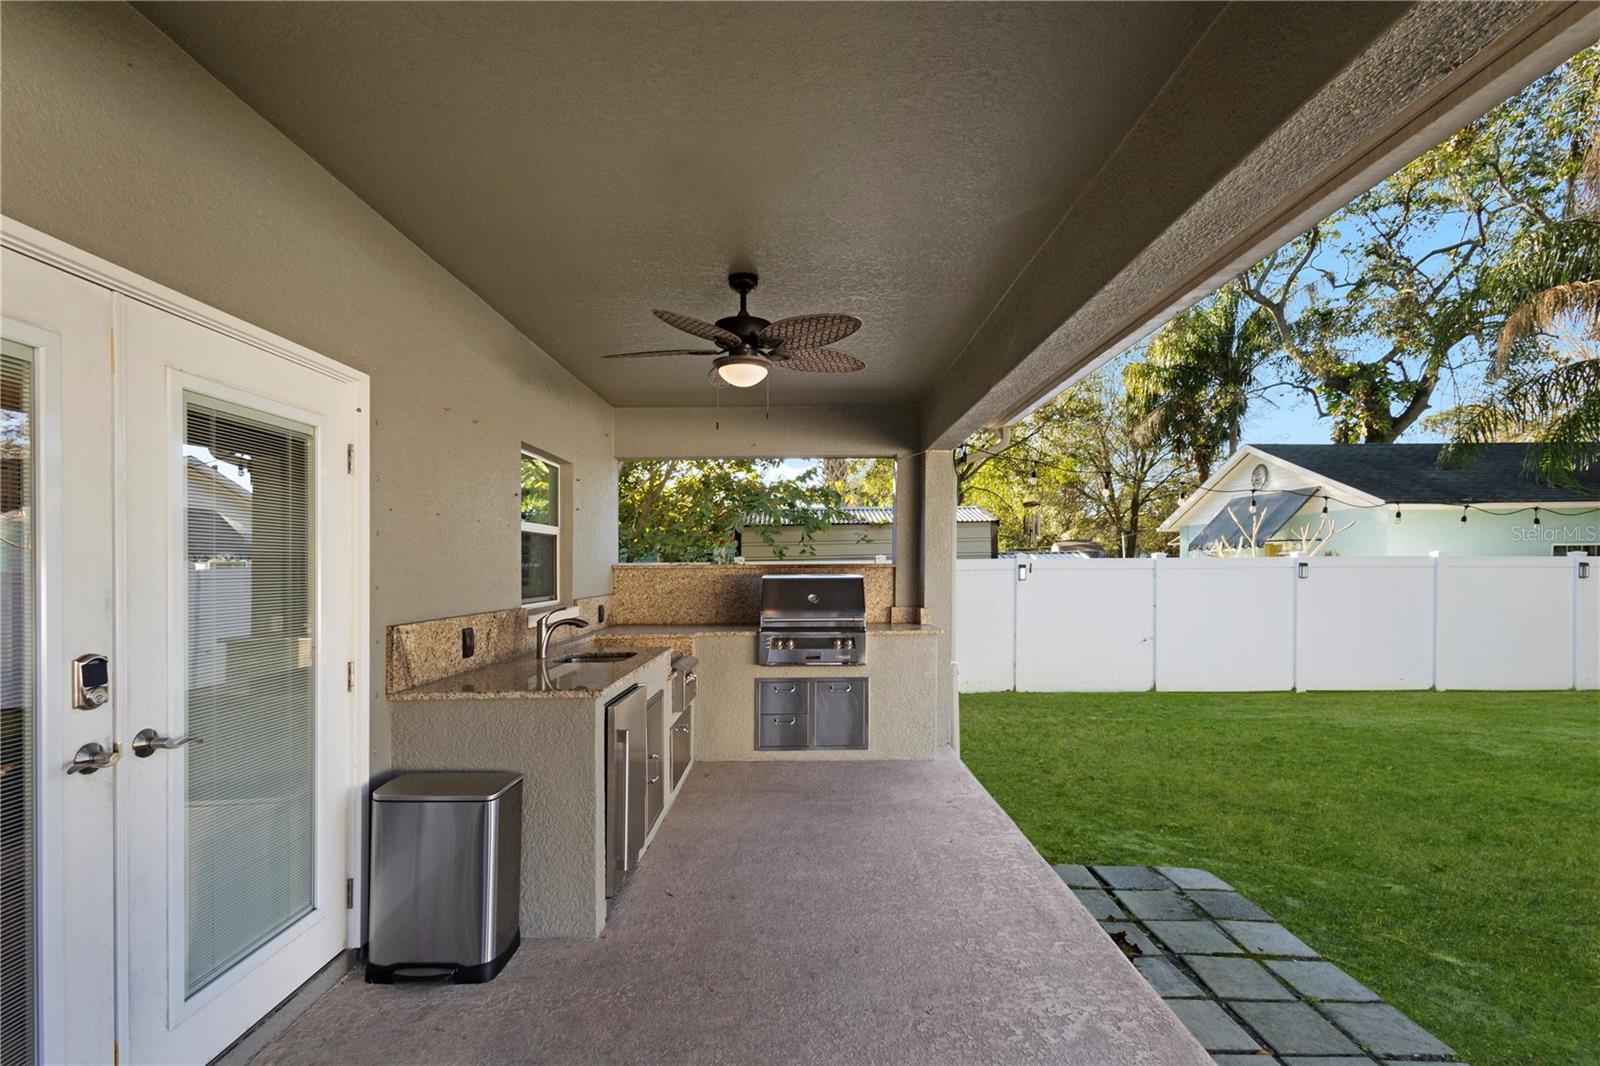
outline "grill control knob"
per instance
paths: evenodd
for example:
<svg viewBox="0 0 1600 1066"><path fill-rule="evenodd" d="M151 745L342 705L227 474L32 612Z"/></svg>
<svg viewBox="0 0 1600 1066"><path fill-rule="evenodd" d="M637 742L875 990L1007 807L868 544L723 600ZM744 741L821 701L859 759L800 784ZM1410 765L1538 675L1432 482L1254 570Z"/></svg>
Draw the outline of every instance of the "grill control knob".
<svg viewBox="0 0 1600 1066"><path fill-rule="evenodd" d="M847 649L854 649L855 645L855 641L851 638L844 641L844 647Z"/></svg>
<svg viewBox="0 0 1600 1066"><path fill-rule="evenodd" d="M792 638L785 641L784 645L786 649L791 650L795 648L795 642Z"/></svg>
<svg viewBox="0 0 1600 1066"><path fill-rule="evenodd" d="M842 650L845 646L844 640L836 639L832 643L832 647L837 650Z"/></svg>

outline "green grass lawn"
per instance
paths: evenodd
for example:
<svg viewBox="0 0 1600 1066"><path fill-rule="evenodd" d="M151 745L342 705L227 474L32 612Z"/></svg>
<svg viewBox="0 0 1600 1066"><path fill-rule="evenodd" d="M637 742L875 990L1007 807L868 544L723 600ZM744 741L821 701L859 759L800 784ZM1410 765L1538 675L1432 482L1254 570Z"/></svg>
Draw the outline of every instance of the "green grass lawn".
<svg viewBox="0 0 1600 1066"><path fill-rule="evenodd" d="M1050 862L1185 865L1210 869L1269 910L1292 931L1455 1048L1472 1065L1600 1063L1600 697L1593 693L1426 693L1204 694L974 694L961 698L962 756L975 774Z"/></svg>

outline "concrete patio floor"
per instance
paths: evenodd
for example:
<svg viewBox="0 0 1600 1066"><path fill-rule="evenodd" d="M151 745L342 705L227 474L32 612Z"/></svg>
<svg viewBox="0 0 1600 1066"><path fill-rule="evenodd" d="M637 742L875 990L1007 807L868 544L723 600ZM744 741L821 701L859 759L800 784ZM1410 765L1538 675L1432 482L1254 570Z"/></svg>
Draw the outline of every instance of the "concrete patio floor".
<svg viewBox="0 0 1600 1066"><path fill-rule="evenodd" d="M374 986L350 974L253 1060L259 1064L445 1062L945 1063L1174 1064L1209 1066L1211 1060L957 758L947 753L933 762L706 763L698 765L598 941L527 941L497 981L481 986Z"/></svg>

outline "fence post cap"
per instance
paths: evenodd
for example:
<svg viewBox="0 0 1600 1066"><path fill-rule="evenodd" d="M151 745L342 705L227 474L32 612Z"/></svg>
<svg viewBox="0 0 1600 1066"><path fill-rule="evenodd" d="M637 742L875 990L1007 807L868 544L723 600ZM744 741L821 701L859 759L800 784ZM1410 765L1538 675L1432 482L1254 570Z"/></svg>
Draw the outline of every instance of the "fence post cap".
<svg viewBox="0 0 1600 1066"><path fill-rule="evenodd" d="M1448 553L1441 550L1433 550L1428 553L1429 557L1436 558L1445 557Z"/></svg>

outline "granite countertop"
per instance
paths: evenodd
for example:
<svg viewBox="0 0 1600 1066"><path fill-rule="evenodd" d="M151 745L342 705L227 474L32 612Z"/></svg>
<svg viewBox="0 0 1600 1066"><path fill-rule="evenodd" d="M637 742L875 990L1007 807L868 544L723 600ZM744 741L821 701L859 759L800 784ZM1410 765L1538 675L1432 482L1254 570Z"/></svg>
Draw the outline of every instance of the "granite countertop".
<svg viewBox="0 0 1600 1066"><path fill-rule="evenodd" d="M535 654L525 653L394 693L390 699L402 701L485 699L529 699L594 700L610 695L621 687L635 673L671 650L663 648L639 648L626 658L611 662L593 662L572 664L553 662L542 663ZM581 647L565 646L557 649L557 655L590 652L597 650L586 641Z"/></svg>

